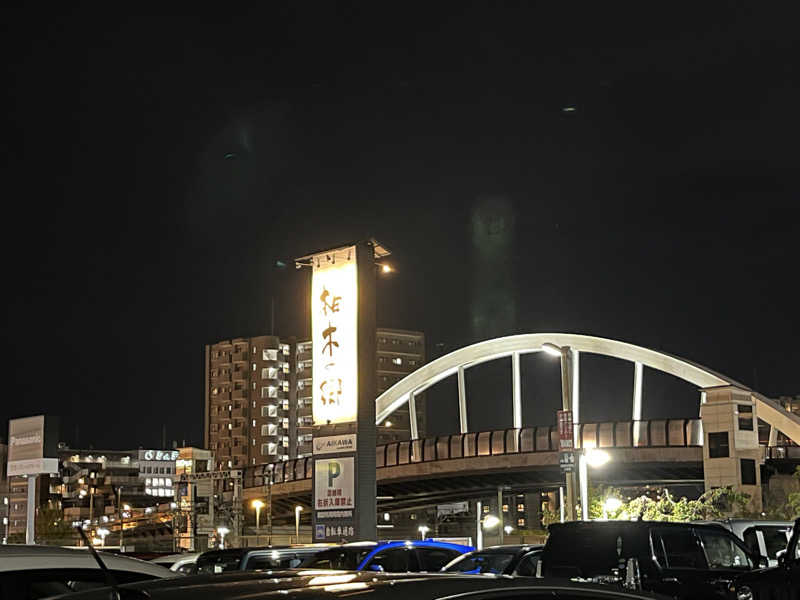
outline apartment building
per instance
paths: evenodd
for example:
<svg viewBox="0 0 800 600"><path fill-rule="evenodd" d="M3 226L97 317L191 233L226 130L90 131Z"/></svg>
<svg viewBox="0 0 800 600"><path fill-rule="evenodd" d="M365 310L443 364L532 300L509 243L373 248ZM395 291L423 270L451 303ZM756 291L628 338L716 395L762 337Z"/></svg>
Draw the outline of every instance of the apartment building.
<svg viewBox="0 0 800 600"><path fill-rule="evenodd" d="M275 336L259 336L248 338L237 338L206 346L205 377L205 447L215 453L217 469L236 468L310 455L311 449L313 360L311 340L281 339ZM379 328L376 332L377 342L377 388L379 395L425 362L425 338L422 332ZM410 434L408 408L401 408L378 429L378 444L409 438ZM418 428L421 436L425 429L425 395L417 398Z"/></svg>

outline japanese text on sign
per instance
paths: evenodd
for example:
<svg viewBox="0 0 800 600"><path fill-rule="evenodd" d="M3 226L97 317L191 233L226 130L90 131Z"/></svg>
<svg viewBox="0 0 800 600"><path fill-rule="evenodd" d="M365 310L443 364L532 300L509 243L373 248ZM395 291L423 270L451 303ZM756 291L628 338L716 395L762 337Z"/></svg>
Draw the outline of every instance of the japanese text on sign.
<svg viewBox="0 0 800 600"><path fill-rule="evenodd" d="M315 509L320 510L343 508L355 508L355 466L353 457L331 459L316 459L314 466L314 495Z"/></svg>
<svg viewBox="0 0 800 600"><path fill-rule="evenodd" d="M356 421L357 415L358 382L357 377L357 346L358 294L355 246L324 253L312 257L313 272L311 306L312 311L313 361L313 425L321 425Z"/></svg>

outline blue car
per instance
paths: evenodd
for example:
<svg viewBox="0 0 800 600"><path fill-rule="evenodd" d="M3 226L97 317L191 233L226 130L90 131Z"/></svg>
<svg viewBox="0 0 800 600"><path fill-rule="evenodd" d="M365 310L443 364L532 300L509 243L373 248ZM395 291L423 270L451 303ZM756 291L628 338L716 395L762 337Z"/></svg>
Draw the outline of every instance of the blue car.
<svg viewBox="0 0 800 600"><path fill-rule="evenodd" d="M346 544L321 551L303 562L302 568L325 569L355 571L363 570L393 573L418 572L436 572L460 555L475 549L470 546L426 540L400 541L378 543L368 542Z"/></svg>

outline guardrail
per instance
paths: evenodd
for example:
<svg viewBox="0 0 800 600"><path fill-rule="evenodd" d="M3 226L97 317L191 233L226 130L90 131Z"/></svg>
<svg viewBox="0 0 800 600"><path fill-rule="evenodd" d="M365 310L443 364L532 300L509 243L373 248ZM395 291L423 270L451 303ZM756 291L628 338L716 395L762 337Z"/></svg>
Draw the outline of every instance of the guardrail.
<svg viewBox="0 0 800 600"><path fill-rule="evenodd" d="M417 440L390 443L376 447L376 467L381 468L407 464L463 458L498 455L557 451L559 447L559 433L556 426L548 426L455 434ZM576 447L619 448L639 448L698 447L704 444L701 419L667 419L665 420L630 421L576 424ZM271 468L274 483L282 483L312 478L312 456L274 463L244 468L243 483L244 488L263 486L268 479L268 473Z"/></svg>

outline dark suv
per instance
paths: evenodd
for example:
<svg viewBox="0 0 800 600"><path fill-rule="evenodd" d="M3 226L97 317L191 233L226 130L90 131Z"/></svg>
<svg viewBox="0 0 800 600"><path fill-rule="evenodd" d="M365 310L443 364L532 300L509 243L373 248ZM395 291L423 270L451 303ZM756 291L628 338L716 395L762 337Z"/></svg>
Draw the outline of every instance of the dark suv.
<svg viewBox="0 0 800 600"><path fill-rule="evenodd" d="M744 572L767 566L767 559L754 554L730 532L717 526L643 521L597 521L593 522L575 522L550 525L550 534L540 559L540 575L546 577L565 577L578 580L621 584L624 580L643 589L682 599L726 598L733 580ZM636 573L626 572L634 568Z"/></svg>

